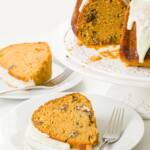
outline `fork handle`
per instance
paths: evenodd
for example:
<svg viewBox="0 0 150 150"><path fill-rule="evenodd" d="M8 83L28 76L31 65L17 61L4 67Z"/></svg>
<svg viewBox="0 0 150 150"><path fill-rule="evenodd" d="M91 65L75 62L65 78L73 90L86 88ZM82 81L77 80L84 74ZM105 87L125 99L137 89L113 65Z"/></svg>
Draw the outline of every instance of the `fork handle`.
<svg viewBox="0 0 150 150"><path fill-rule="evenodd" d="M98 149L99 150L103 150L104 146L108 144L108 141L103 141L100 145Z"/></svg>
<svg viewBox="0 0 150 150"><path fill-rule="evenodd" d="M24 91L31 90L36 89L34 90L43 89L47 89L51 87L43 86L28 86L30 87L17 88L11 89L0 91L0 95L6 94L19 91Z"/></svg>

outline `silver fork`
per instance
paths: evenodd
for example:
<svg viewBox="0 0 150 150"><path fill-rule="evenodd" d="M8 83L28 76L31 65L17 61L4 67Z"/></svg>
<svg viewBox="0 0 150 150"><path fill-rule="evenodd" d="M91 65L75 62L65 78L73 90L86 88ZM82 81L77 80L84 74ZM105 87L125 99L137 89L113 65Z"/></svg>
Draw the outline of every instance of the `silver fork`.
<svg viewBox="0 0 150 150"><path fill-rule="evenodd" d="M118 141L120 138L123 131L124 115L124 108L122 107L116 106L115 108L114 106L113 112L110 119L107 127L105 131L103 136L102 137L102 141L103 141L99 148L99 150L102 150L103 149L105 145L110 144L111 144Z"/></svg>
<svg viewBox="0 0 150 150"><path fill-rule="evenodd" d="M69 76L74 72L68 68L67 68L62 72L64 73L62 73L53 79L48 81L43 84L45 86L54 86L61 83L63 81L67 78L69 77L67 76Z"/></svg>

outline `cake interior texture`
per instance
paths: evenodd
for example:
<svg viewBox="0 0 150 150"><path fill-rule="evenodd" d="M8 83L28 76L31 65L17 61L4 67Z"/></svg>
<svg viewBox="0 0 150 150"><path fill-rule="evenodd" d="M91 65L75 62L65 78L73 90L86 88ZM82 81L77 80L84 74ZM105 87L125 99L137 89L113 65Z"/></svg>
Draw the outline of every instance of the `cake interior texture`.
<svg viewBox="0 0 150 150"><path fill-rule="evenodd" d="M38 85L43 83L50 79L52 74L52 58L51 54L50 49L47 43L43 42L39 42L35 43L24 43L11 45L0 50L0 64L3 68L7 69L9 74L18 79L26 82L32 80Z"/></svg>
<svg viewBox="0 0 150 150"><path fill-rule="evenodd" d="M76 25L76 29L77 33L76 33L80 41L87 46L95 47L100 47L106 45L116 45L120 43L120 39L122 34L122 30L124 19L125 12L127 8L126 4L122 1L124 0L89 0L89 1L83 8L78 16L77 22Z"/></svg>
<svg viewBox="0 0 150 150"><path fill-rule="evenodd" d="M90 101L84 96L78 93L74 93L67 95L48 102L42 106L34 112L32 117L32 121L35 127L43 133L47 134L49 137L63 142L69 143L73 148L77 148L85 150L87 149L86 146L94 145L98 143L98 131L96 125L96 119Z"/></svg>

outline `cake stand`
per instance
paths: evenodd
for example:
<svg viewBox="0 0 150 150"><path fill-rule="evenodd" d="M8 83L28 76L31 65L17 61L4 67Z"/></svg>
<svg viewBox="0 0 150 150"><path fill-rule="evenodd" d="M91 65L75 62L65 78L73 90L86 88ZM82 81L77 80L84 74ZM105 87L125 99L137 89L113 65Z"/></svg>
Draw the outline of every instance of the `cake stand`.
<svg viewBox="0 0 150 150"><path fill-rule="evenodd" d="M136 110L145 119L150 119L150 69L140 68L128 68L123 65L120 61L121 60L101 60L97 62L90 63L88 60L89 60L89 56L95 52L94 50L90 50L84 46L80 47L76 45L76 39L69 27L69 22L67 22L63 24L58 28L56 28L52 34L52 38L50 40L51 45L53 53L55 56L57 58L65 65L75 71L93 78L97 79L98 82L105 81L113 84L112 85L111 87L107 92L107 96L121 101L127 104Z"/></svg>

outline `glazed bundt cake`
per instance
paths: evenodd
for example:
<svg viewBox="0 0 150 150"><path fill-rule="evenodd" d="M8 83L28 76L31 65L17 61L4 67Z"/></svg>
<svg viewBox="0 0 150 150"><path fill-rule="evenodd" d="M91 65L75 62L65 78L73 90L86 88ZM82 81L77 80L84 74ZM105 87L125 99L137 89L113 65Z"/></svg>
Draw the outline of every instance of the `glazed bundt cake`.
<svg viewBox="0 0 150 150"><path fill-rule="evenodd" d="M125 21L123 29L123 35L121 41L120 57L123 62L128 66L135 66L150 67L150 1L148 0L132 0L130 4L130 6L126 14Z"/></svg>
<svg viewBox="0 0 150 150"><path fill-rule="evenodd" d="M76 149L79 150L92 150L92 147L98 143L98 131L96 125L96 120L94 112L90 102L87 98L79 93L74 93L67 95L50 101L40 107L33 113L32 118L33 125L40 131L45 134L46 134L51 138L63 142L70 144L71 147Z"/></svg>
<svg viewBox="0 0 150 150"><path fill-rule="evenodd" d="M98 48L102 46L109 45L115 45L120 44L120 37L121 39L123 25L125 12L127 10L127 6L128 0L89 0L84 4L83 5L83 0L77 0L76 6L72 17L72 28L75 34L79 40L80 42L89 47L93 47Z"/></svg>
<svg viewBox="0 0 150 150"><path fill-rule="evenodd" d="M9 74L17 79L27 82L31 80L37 85L41 84L45 82L49 79L51 78L52 72L52 56L48 44L44 42L38 42L36 43L27 43L17 44L11 45L7 47L0 50L0 65L7 70Z"/></svg>

